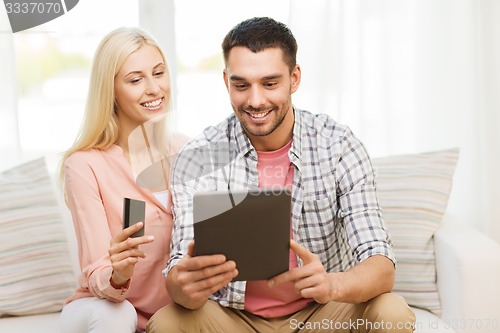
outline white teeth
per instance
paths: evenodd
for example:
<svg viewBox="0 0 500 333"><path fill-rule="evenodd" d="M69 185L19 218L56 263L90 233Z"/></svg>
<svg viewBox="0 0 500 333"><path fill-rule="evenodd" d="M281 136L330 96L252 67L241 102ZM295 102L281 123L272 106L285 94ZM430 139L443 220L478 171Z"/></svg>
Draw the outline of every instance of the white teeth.
<svg viewBox="0 0 500 333"><path fill-rule="evenodd" d="M161 103L162 99L158 99L158 100L151 102L143 103L144 106L150 108L155 107L159 105Z"/></svg>
<svg viewBox="0 0 500 333"><path fill-rule="evenodd" d="M264 112L256 114L255 114L250 115L254 118L262 118L266 116L270 111L266 111L268 112Z"/></svg>

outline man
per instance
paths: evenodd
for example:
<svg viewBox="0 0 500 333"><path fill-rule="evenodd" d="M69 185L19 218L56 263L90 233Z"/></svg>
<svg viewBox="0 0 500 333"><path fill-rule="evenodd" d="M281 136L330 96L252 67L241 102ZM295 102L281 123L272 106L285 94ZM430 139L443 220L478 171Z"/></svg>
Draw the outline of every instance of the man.
<svg viewBox="0 0 500 333"><path fill-rule="evenodd" d="M297 43L291 32L284 24L265 17L246 20L234 27L226 36L222 44L225 63L224 77L234 114L216 126L207 128L201 136L191 141L177 159L172 180L175 223L173 228L171 257L165 270L167 290L175 303L160 310L148 324L148 332L411 332L415 317L402 298L390 292L394 284L395 260L389 236L385 228L376 197L374 174L370 160L362 144L347 127L337 123L326 115L316 115L292 106L291 96L300 86L301 69L296 62ZM286 186L291 189L292 197L290 257L290 270L267 281L230 282L238 273L235 262L225 260L224 255L194 256L192 197L198 191L265 187Z"/></svg>

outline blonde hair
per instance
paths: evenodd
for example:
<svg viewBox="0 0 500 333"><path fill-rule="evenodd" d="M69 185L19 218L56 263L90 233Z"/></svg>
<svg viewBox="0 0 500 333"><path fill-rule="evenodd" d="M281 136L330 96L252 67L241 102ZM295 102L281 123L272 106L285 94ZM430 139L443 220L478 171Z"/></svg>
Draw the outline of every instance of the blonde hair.
<svg viewBox="0 0 500 333"><path fill-rule="evenodd" d="M60 180L64 188L64 165L67 158L75 152L94 148L104 150L117 143L120 134L115 109L115 99L114 84L115 78L128 56L145 45L150 45L157 48L168 70L166 58L157 41L147 31L134 27L123 27L112 31L105 36L98 46L93 59L91 70L88 93L83 121L76 139L72 146L63 154L60 169ZM166 144L170 141L167 137L168 131L166 125L166 118L154 124L154 140L162 146L158 147L162 153L166 154ZM168 104L170 109L170 96L168 96Z"/></svg>

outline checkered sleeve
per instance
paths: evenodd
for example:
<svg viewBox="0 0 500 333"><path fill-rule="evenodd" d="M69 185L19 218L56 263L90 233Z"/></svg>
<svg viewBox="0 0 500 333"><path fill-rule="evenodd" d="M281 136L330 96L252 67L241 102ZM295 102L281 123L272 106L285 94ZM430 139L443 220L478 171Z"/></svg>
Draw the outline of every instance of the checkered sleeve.
<svg viewBox="0 0 500 333"><path fill-rule="evenodd" d="M227 173L224 172L230 160L229 149L228 142L219 138L225 134L216 128L208 128L203 134L189 142L182 150L176 158L174 164L171 179L171 190L172 194L174 222L172 227L171 254L164 275L187 253L188 243L194 239L193 216L193 197L195 193L200 192L217 190L219 184L228 184Z"/></svg>
<svg viewBox="0 0 500 333"><path fill-rule="evenodd" d="M350 130L346 129L342 146L342 153L339 160L336 172L340 211L340 216L344 219L347 241L353 250L354 258L359 262L373 255L383 255L396 263L389 234L386 230L376 195L375 174L369 157L362 143L354 136Z"/></svg>
<svg viewBox="0 0 500 333"><path fill-rule="evenodd" d="M192 199L195 192L204 190L206 176L211 172L207 168L210 164L206 162L209 157L206 155L207 151L200 145L200 141L192 141L185 146L175 160L171 180L171 187L173 206L174 223L172 228L171 249L171 254L164 275L166 275L181 259L187 252L188 244L194 237Z"/></svg>
<svg viewBox="0 0 500 333"><path fill-rule="evenodd" d="M165 276L187 253L189 242L194 239L193 214L193 195L198 192L219 190L228 188L230 181L234 186L248 188L246 183L240 184L241 180L246 178L242 172L249 169L243 159L235 160L237 152L235 145L235 138L231 141L227 139L227 129L234 126L234 117L229 117L226 121L215 127L209 127L197 138L190 141L183 149L175 159L171 180L171 186L174 221L172 229L171 248L171 254L166 269L162 272ZM232 282L209 297L222 305L240 309L244 307L245 282Z"/></svg>

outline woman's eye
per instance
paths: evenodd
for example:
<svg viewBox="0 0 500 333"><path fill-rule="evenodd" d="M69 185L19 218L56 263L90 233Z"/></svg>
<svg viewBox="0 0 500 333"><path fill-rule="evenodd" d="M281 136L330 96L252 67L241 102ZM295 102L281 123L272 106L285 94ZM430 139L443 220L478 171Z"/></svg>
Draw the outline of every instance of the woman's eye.
<svg viewBox="0 0 500 333"><path fill-rule="evenodd" d="M129 82L133 84L140 82L141 78L134 78L136 79L133 79Z"/></svg>
<svg viewBox="0 0 500 333"><path fill-rule="evenodd" d="M162 71L158 72L156 72L152 75L157 76L161 76L165 73Z"/></svg>

